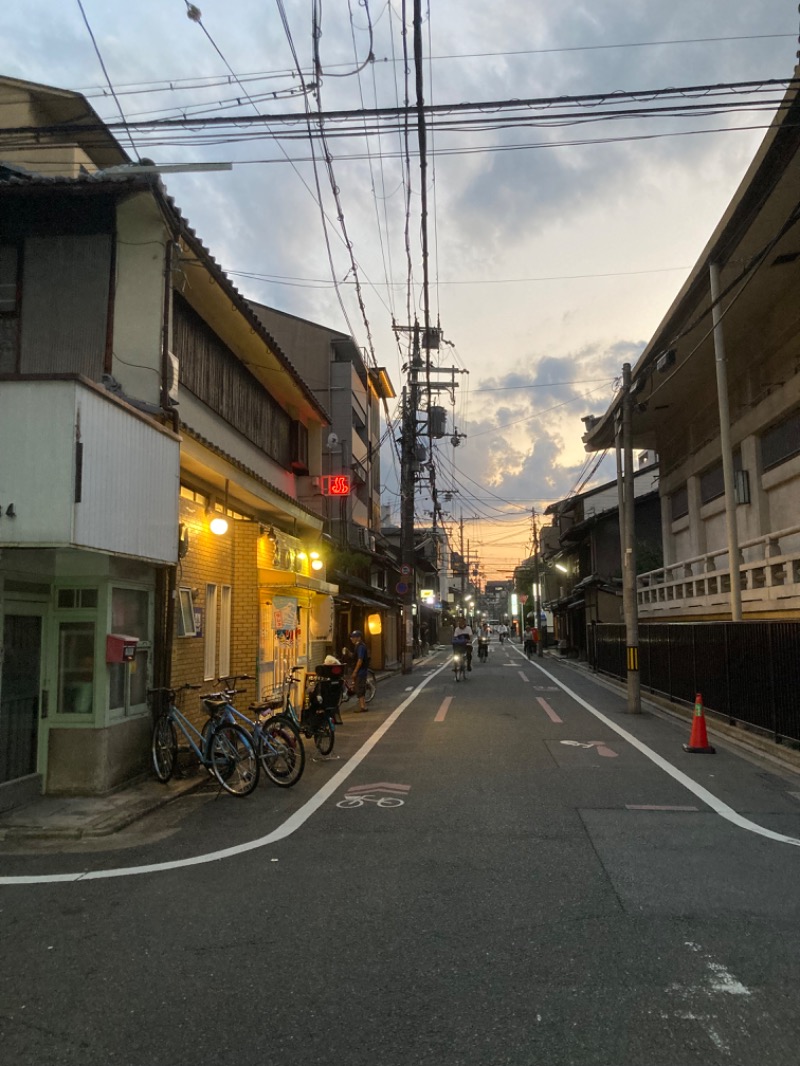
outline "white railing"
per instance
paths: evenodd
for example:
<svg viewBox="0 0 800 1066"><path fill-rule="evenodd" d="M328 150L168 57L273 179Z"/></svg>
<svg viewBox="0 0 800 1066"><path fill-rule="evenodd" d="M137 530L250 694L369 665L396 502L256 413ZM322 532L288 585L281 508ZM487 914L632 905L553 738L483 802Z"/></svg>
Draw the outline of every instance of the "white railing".
<svg viewBox="0 0 800 1066"><path fill-rule="evenodd" d="M637 576L637 601L643 617L681 611L721 613L728 609L731 587L731 572L728 549L722 548L691 558L685 559ZM793 608L797 605L786 601L800 600L800 524L743 542L739 546L739 561L738 570L743 603L752 609L763 603L765 609Z"/></svg>

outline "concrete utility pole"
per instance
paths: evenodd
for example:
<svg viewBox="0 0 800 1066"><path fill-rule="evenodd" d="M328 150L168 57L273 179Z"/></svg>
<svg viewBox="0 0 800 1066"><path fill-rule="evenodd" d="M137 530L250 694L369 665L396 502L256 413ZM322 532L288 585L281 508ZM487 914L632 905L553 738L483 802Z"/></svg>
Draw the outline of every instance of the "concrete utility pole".
<svg viewBox="0 0 800 1066"><path fill-rule="evenodd" d="M623 607L626 632L626 646L628 713L641 714L638 625L638 610L636 590L635 516L632 438L632 421L631 366L627 363L623 365L622 424L617 426L617 463L623 590Z"/></svg>
<svg viewBox="0 0 800 1066"><path fill-rule="evenodd" d="M539 536L535 508L532 513L533 518L534 571L536 590L534 610L536 616L535 627L538 632L539 638L537 642L537 656L542 658L544 644L546 637L546 623L543 623L541 614L542 606L541 592Z"/></svg>
<svg viewBox="0 0 800 1066"><path fill-rule="evenodd" d="M416 416L418 404L418 375L421 365L419 342L419 327L415 324L413 334L412 355L407 386L403 390L401 468L401 586L406 585L406 592L398 593L401 601L403 634L401 654L401 669L404 674L411 673L413 657L413 605L416 601L415 505L415 472L417 465L417 433Z"/></svg>
<svg viewBox="0 0 800 1066"><path fill-rule="evenodd" d="M722 312L718 302L720 294L719 266L712 262L709 266L717 390L720 431L720 443L723 471L726 524L731 588L730 595L731 617L733 621L742 621L742 606L739 550L732 445L731 444L729 403L727 379L727 363L722 324Z"/></svg>

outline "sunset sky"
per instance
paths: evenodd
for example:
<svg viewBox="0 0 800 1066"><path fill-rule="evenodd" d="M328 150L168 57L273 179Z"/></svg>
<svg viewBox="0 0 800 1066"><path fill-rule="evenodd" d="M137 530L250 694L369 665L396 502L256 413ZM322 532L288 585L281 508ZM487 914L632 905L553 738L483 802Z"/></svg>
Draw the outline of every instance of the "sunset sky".
<svg viewBox="0 0 800 1066"><path fill-rule="evenodd" d="M439 398L448 411L448 433L435 452L437 486L459 547L459 522L485 577L503 577L530 552L531 515L578 488L613 478L613 463L583 453L581 416L606 410L624 362L633 363L666 311L737 187L768 125L783 86L718 96L708 92L704 108L676 115L674 97L653 97L651 91L791 78L796 60L799 16L794 0L599 0L561 5L548 0L511 0L489 5L470 0L435 0L423 5L424 97L429 105L595 96L595 100L511 112L506 108L448 112L428 127L427 193L431 320L444 331L438 363L458 368L458 389ZM134 128L116 135L129 154L159 162L232 161L232 172L167 175L164 183L191 224L244 296L349 333L402 388L407 351L394 328L422 315L421 197L416 128L356 116L346 127L328 122L325 146L315 137L313 155L306 122L210 127L203 120L213 116L287 115L323 112L402 107L406 91L415 101L413 62L406 90L400 3L201 0L193 20L185 0L30 0L0 7L0 70L2 74L82 92L105 121L194 117L196 124L153 134ZM399 435L395 424L383 449L384 499L399 522L399 469L390 439ZM312 39L313 10L321 13L316 72ZM429 522L430 501L419 496L419 522ZM604 95L637 92L623 104ZM465 434L453 448L450 433Z"/></svg>

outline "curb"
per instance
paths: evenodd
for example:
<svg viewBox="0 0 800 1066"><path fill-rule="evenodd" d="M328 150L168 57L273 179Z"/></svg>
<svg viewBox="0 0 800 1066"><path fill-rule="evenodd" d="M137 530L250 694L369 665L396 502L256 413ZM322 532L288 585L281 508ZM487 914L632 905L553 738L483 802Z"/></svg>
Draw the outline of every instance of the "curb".
<svg viewBox="0 0 800 1066"><path fill-rule="evenodd" d="M754 760L766 762L783 771L800 776L800 751L780 745L775 741L752 732L743 725L730 724L715 717L716 713L705 708L705 717L708 733ZM694 705L685 707L655 693L643 692L641 696L642 703L655 713L691 725ZM588 664L582 661L568 659L546 653L544 657L586 674L598 683L615 692L625 694L625 683L610 676L592 671Z"/></svg>

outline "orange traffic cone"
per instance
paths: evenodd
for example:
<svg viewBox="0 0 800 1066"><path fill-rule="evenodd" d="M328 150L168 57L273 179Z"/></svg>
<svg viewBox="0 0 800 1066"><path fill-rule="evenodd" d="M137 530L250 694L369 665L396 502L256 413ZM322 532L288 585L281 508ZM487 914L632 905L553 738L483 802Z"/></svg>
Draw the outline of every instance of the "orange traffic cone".
<svg viewBox="0 0 800 1066"><path fill-rule="evenodd" d="M685 751L691 753L706 753L711 754L715 753L714 747L709 745L708 741L706 725L701 694L697 693L696 697L689 745L683 745Z"/></svg>

